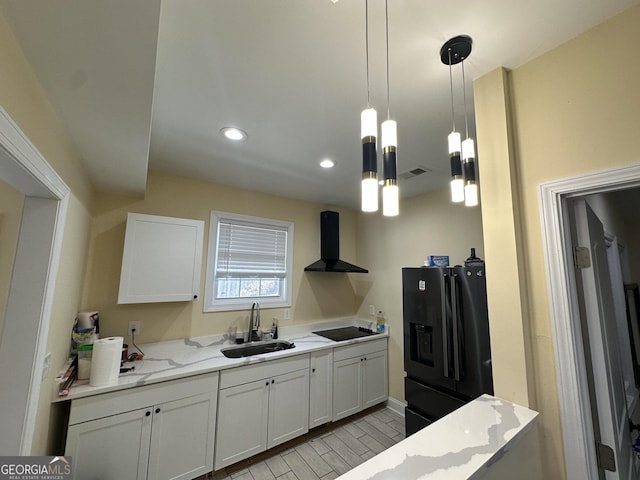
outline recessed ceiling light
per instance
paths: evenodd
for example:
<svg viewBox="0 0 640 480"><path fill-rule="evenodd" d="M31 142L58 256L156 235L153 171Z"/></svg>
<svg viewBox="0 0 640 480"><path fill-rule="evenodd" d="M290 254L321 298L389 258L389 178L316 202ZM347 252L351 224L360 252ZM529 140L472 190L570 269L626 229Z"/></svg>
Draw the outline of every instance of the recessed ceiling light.
<svg viewBox="0 0 640 480"><path fill-rule="evenodd" d="M245 131L235 127L225 127L220 130L220 132L226 139L237 141L246 139L248 135Z"/></svg>
<svg viewBox="0 0 640 480"><path fill-rule="evenodd" d="M325 169L331 168L335 165L333 161L329 159L324 159L320 162L320 166L323 168L327 168Z"/></svg>

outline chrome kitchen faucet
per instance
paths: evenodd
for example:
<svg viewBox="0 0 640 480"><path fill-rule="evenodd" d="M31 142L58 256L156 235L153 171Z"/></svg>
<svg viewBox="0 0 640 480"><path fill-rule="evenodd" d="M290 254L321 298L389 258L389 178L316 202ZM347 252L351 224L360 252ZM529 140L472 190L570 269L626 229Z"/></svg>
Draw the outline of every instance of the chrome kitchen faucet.
<svg viewBox="0 0 640 480"><path fill-rule="evenodd" d="M251 311L249 322L249 326L247 338L247 342L258 341L260 340L259 330L260 326L260 307L258 302L254 302L252 306Z"/></svg>

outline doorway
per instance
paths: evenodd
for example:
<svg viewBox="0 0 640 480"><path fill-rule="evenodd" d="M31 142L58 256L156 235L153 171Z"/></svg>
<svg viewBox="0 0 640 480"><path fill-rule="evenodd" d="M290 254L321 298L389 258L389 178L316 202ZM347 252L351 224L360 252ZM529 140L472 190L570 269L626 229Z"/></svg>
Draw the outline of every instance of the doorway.
<svg viewBox="0 0 640 480"><path fill-rule="evenodd" d="M4 455L30 455L33 438L51 315L69 194L69 189L7 113L0 106L0 178L25 196L18 239L0 339L0 382L2 389L0 396L0 422L3 431L0 437L0 451Z"/></svg>
<svg viewBox="0 0 640 480"><path fill-rule="evenodd" d="M600 479L596 454L594 424L589 393L589 379L590 371L585 356L585 343L583 339L578 294L571 241L571 204L574 199L588 195L623 190L640 186L640 164L632 165L545 183L539 186L539 195L547 277L557 369L559 398L563 431L563 441L568 478Z"/></svg>

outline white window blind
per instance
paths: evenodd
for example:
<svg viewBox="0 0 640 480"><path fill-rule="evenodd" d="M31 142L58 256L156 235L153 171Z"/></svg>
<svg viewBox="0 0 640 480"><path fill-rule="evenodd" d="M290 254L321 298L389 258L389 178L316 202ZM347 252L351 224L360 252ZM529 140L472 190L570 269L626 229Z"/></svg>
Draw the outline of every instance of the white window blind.
<svg viewBox="0 0 640 480"><path fill-rule="evenodd" d="M218 227L218 255L216 267L217 276L242 277L252 274L258 276L266 275L281 277L286 276L287 244L287 228L278 229L267 227L246 225L221 221Z"/></svg>
<svg viewBox="0 0 640 480"><path fill-rule="evenodd" d="M284 307L290 306L291 292L293 229L293 223L216 211L211 211L209 243L204 311L233 310L249 308L253 301L259 301L261 306Z"/></svg>

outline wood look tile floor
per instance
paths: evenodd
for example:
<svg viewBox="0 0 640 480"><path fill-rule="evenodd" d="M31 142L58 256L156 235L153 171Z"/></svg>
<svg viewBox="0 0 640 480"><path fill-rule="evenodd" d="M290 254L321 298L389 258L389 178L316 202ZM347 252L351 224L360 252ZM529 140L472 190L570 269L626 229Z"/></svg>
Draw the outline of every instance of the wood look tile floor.
<svg viewBox="0 0 640 480"><path fill-rule="evenodd" d="M326 480L334 479L401 440L405 437L404 418L383 406L377 406L347 419L315 428L307 434L256 456L200 478L197 480L313 480L317 479Z"/></svg>

